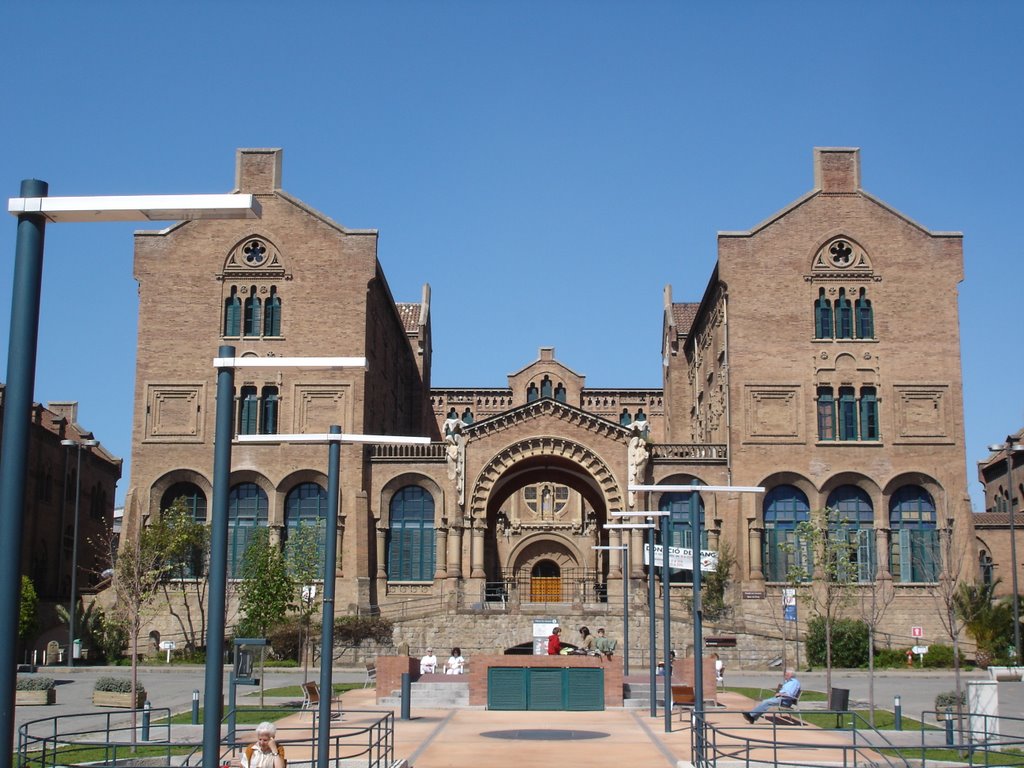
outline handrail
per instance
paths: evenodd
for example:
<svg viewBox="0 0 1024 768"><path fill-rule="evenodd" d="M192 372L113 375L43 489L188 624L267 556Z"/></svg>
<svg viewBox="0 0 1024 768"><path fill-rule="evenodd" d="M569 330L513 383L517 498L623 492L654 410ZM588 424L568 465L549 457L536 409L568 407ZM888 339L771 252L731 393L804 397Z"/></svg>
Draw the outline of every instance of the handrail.
<svg viewBox="0 0 1024 768"><path fill-rule="evenodd" d="M149 709L150 714L159 713L161 720L153 726L163 730L163 738L154 738L152 730L148 741L130 740L131 724L112 724L111 717L122 717L127 713L90 713L61 715L30 721L20 726L17 755L19 768L53 768L75 765L74 753L102 749L104 764L137 757L136 747L146 748L147 765L153 765L154 758L163 760L164 765L202 766L202 745L193 741L171 741L170 709ZM375 710L344 710L349 716L370 715L369 721L361 724L331 723L330 760L336 767L341 765L341 761L357 757L364 758L367 768L386 768L394 762L394 713ZM282 739L283 745L300 750L307 749L315 757L318 744L315 711L310 739ZM220 764L245 744L223 739ZM313 756L310 761L289 759L289 766L311 765L316 761ZM283 708L266 708L267 712L281 712ZM77 720L83 721L68 728L64 726ZM95 755L88 755L88 762L95 762ZM288 708L288 714L299 712Z"/></svg>

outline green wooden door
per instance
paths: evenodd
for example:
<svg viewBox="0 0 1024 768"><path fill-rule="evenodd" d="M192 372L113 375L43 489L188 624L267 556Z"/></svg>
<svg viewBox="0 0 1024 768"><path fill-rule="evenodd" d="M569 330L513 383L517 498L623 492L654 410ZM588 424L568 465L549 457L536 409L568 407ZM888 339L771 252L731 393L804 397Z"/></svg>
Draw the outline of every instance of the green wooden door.
<svg viewBox="0 0 1024 768"><path fill-rule="evenodd" d="M528 670L528 710L561 710L565 709L563 698L564 698L565 681L564 670L557 668L536 668Z"/></svg>
<svg viewBox="0 0 1024 768"><path fill-rule="evenodd" d="M528 669L520 668L489 668L488 673L488 710L527 710L527 693Z"/></svg>
<svg viewBox="0 0 1024 768"><path fill-rule="evenodd" d="M566 668L565 673L565 709L576 711L597 711L604 710L604 689L603 670L594 668Z"/></svg>

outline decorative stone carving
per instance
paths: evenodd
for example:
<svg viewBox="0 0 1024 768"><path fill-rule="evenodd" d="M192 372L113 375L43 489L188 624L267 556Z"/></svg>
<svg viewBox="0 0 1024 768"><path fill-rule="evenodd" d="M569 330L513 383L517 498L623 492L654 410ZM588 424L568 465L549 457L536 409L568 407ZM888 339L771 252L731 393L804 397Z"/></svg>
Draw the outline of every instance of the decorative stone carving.
<svg viewBox="0 0 1024 768"><path fill-rule="evenodd" d="M465 438L463 434L463 422L456 418L450 418L445 421L446 458L448 479L454 482L456 493L456 502L460 509L464 507L465 493Z"/></svg>
<svg viewBox="0 0 1024 768"><path fill-rule="evenodd" d="M647 442L648 425L646 421L635 421L630 426L631 435L628 445L628 469L629 485L642 483L644 478L649 457ZM628 495L628 502L630 507L634 506L636 493L629 490Z"/></svg>

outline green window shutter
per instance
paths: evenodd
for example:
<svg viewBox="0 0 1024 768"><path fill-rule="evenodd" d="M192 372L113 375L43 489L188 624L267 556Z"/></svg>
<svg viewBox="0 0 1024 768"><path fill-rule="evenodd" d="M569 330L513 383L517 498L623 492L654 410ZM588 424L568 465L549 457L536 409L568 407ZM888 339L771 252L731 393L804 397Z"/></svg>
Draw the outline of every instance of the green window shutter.
<svg viewBox="0 0 1024 768"><path fill-rule="evenodd" d="M839 389L839 440L844 441L857 441L857 425L856 402L853 387L844 387Z"/></svg>
<svg viewBox="0 0 1024 768"><path fill-rule="evenodd" d="M913 566L913 553L911 539L911 531L907 528L901 528L898 532L899 560L900 566L900 582L910 582L914 581Z"/></svg>
<svg viewBox="0 0 1024 768"><path fill-rule="evenodd" d="M861 391L860 408L860 427L862 440L875 440L879 439L877 399L876 389L872 387L862 387Z"/></svg>
<svg viewBox="0 0 1024 768"><path fill-rule="evenodd" d="M857 539L857 550L858 582L873 582L875 573L875 531L870 528L862 528L856 531Z"/></svg>
<svg viewBox="0 0 1024 768"><path fill-rule="evenodd" d="M519 668L497 668L493 667L488 670L488 710L512 710L521 711L527 709L527 676L530 670Z"/></svg>
<svg viewBox="0 0 1024 768"><path fill-rule="evenodd" d="M819 387L818 392L817 411L818 439L823 441L836 439L835 421L836 417L834 395L831 387Z"/></svg>
<svg viewBox="0 0 1024 768"><path fill-rule="evenodd" d="M602 669L592 669L582 668L576 669L570 668L565 670L566 676L566 709L573 711L596 711L604 709L604 674Z"/></svg>
<svg viewBox="0 0 1024 768"><path fill-rule="evenodd" d="M534 668L529 671L528 698L528 709L533 710L564 710L563 697L563 691L564 679L563 670L559 668L550 669L540 668Z"/></svg>
<svg viewBox="0 0 1024 768"><path fill-rule="evenodd" d="M234 294L234 289L232 289L232 295L225 302L224 331L224 336L240 336L241 311L241 302L239 297Z"/></svg>
<svg viewBox="0 0 1024 768"><path fill-rule="evenodd" d="M832 325L832 311L831 302L824 295L824 289L821 289L819 297L815 304L815 338L820 339L832 338L833 334Z"/></svg>

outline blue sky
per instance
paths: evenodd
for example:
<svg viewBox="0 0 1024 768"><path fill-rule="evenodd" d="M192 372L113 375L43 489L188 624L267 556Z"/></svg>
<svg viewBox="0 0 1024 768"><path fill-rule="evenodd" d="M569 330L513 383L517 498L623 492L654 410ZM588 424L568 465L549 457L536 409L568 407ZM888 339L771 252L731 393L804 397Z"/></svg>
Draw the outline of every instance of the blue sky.
<svg viewBox="0 0 1024 768"><path fill-rule="evenodd" d="M417 301L425 281L433 286L434 385L499 386L547 345L592 386L659 387L662 289L671 283L675 301L699 301L716 257L716 231L748 229L812 188L813 146L860 146L864 188L928 228L964 232L965 277L960 296L968 475L976 510L981 508L975 465L988 445L1024 425L1021 345L1023 154L1024 105L1019 40L1024 4L1012 2L455 2L275 3L251 2L9 3L0 16L0 47L6 60L0 177L5 197L16 196L21 178L46 179L52 195L225 192L232 188L236 147L284 147L284 188L347 227L379 229L379 256L397 301ZM79 400L79 422L127 461L118 501L128 486L137 302L132 270L132 225L98 224L48 227L36 400ZM0 231L0 355L5 362L16 219L4 215ZM928 274L906 298L929 312Z"/></svg>

